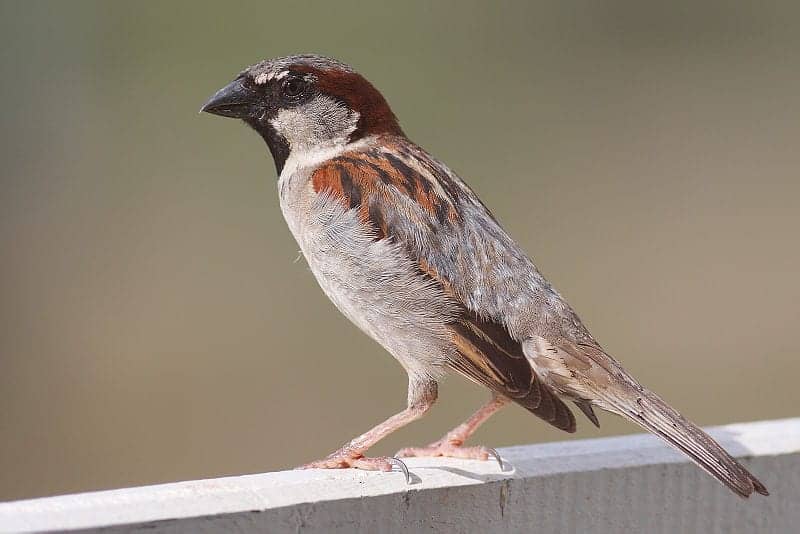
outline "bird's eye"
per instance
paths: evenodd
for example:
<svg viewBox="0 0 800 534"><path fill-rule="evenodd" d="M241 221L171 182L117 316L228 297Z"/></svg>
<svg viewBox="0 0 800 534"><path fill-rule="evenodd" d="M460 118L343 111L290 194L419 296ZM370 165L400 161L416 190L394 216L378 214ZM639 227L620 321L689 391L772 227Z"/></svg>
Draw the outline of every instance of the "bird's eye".
<svg viewBox="0 0 800 534"><path fill-rule="evenodd" d="M284 81L282 85L282 92L285 97L292 98L296 98L302 94L306 87L306 82L300 78L292 77Z"/></svg>

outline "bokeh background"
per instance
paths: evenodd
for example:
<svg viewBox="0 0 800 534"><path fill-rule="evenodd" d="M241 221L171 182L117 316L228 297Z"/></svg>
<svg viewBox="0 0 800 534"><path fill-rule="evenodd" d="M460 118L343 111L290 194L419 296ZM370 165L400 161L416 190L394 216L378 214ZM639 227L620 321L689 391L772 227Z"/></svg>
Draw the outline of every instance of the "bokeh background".
<svg viewBox="0 0 800 534"><path fill-rule="evenodd" d="M196 113L203 102L245 66L266 57L311 51L338 57L356 66L385 93L408 134L467 179L609 350L643 381L703 425L797 415L800 194L800 8L796 2L534 2L368 3L17 2L0 5L0 500L287 468L320 457L405 405L405 374L392 358L339 315L317 287L278 211L274 166L260 138L237 122ZM453 376L430 416L385 440L374 452L429 442L460 421L486 398L485 391ZM494 446L571 438L513 407L488 422L475 440ZM637 431L610 415L599 431L582 419L577 438Z"/></svg>

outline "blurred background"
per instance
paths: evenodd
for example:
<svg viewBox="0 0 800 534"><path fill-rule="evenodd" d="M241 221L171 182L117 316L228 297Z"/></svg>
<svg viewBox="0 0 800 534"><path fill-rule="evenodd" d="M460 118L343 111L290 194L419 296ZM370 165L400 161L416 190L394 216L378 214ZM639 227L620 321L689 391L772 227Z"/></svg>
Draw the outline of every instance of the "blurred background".
<svg viewBox="0 0 800 534"><path fill-rule="evenodd" d="M800 6L796 3L486 2L318 3L72 2L0 3L0 489L0 500L289 468L324 455L405 405L405 374L389 355L340 316L319 290L278 210L274 165L261 139L241 124L197 112L206 99L248 65L266 57L302 52L324 53L351 63L384 92L411 138L448 163L471 184L603 343L635 375L701 424L797 416L800 231ZM437 438L482 403L487 393L457 376L450 378L430 416L393 435L373 450L380 455ZM487 423L474 439L491 447L570 438L518 408L509 408ZM581 417L577 438L633 432L636 428L604 414L599 432Z"/></svg>

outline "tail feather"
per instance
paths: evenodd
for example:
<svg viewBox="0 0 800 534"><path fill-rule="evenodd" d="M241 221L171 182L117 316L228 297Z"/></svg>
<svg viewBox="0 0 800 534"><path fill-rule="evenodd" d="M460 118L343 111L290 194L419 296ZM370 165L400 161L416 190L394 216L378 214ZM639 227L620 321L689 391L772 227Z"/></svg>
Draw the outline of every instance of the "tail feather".
<svg viewBox="0 0 800 534"><path fill-rule="evenodd" d="M574 401L576 405L584 414L595 426L595 427L600 428L599 421L589 401L583 400Z"/></svg>
<svg viewBox="0 0 800 534"><path fill-rule="evenodd" d="M665 440L665 441L691 458L696 464L740 496L747 499L754 491L762 495L769 495L767 488L725 450L711 437L690 421L686 419L654 393L644 390L636 392L632 399L627 396L609 401L615 411Z"/></svg>

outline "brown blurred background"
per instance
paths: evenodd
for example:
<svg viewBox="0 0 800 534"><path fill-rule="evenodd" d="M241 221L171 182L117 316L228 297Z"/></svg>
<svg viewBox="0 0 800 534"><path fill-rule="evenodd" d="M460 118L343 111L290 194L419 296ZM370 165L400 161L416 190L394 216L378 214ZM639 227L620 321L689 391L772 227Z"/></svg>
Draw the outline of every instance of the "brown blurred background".
<svg viewBox="0 0 800 534"><path fill-rule="evenodd" d="M197 113L199 106L243 67L265 57L310 51L336 56L354 65L384 91L409 135L464 176L587 322L599 340L638 377L703 425L797 415L800 193L800 8L797 3L642 3L633 2L467 3L233 3L5 2L0 5L0 161L0 500L287 468L321 456L405 405L405 375L393 359L340 316L317 287L279 213L273 164L262 141L242 124ZM388 438L375 453L431 441L472 411L487 393L453 376L429 417ZM494 446L571 438L513 407L490 421L476 439ZM631 432L635 428L605 415L600 432L583 420L576 438Z"/></svg>

